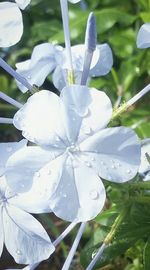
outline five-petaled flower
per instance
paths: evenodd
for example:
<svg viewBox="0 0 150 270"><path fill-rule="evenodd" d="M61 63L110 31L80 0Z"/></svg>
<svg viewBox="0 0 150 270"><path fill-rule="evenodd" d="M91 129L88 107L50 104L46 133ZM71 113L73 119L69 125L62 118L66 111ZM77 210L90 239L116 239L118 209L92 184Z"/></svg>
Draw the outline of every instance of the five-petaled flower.
<svg viewBox="0 0 150 270"><path fill-rule="evenodd" d="M63 89L59 97L53 93L46 90L41 91L30 97L25 105L18 111L14 117L14 125L22 131L23 136L30 141L40 146L29 146L18 151L8 159L6 171L7 180L12 189L18 192L22 192L26 191L36 182L40 187L40 191L54 213L61 218L70 221L86 221L95 217L102 209L104 205L106 196L104 187L101 178L114 182L122 183L131 179L136 175L140 162L140 144L136 134L130 128L122 127L106 128L112 116L112 106L110 100L104 92L78 85L73 85Z"/></svg>

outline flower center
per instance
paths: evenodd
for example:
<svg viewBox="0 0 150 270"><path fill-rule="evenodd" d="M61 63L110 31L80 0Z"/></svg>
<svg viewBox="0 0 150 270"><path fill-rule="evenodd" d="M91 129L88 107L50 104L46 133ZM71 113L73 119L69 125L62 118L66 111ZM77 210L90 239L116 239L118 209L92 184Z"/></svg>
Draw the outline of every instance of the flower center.
<svg viewBox="0 0 150 270"><path fill-rule="evenodd" d="M72 144L66 148L66 150L69 154L73 154L75 152L79 151L79 147L75 144L74 143Z"/></svg>

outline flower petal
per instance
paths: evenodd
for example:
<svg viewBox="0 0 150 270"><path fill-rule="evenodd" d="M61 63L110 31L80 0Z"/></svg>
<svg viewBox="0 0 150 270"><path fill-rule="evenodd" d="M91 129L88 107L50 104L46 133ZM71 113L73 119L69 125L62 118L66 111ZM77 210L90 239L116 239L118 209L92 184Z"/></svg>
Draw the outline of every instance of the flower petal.
<svg viewBox="0 0 150 270"><path fill-rule="evenodd" d="M62 101L64 106L63 107L62 106L64 119L63 119L66 130L66 131L68 138L71 142L76 142L77 138L80 128L82 120L82 117L87 114L88 108L89 103L90 105L91 99L90 92L86 86L74 85L66 87L62 90L60 97Z"/></svg>
<svg viewBox="0 0 150 270"><path fill-rule="evenodd" d="M106 126L111 118L112 112L112 108L110 100L104 92L98 90L93 88L89 88L85 86L77 85L71 85L73 86L65 87L62 91L60 97L62 99L64 106L64 115L65 119L64 122L66 126L66 130L69 140L73 141L73 142L77 141L77 138L79 134L78 143L82 139L88 136L92 133ZM81 126L81 131L80 129Z"/></svg>
<svg viewBox="0 0 150 270"><path fill-rule="evenodd" d="M110 72L111 69L113 64L113 60L112 51L109 45L107 44L102 44L97 46L96 50L99 50L99 58L94 67L90 69L90 76L95 77L99 76L103 76ZM95 51L94 55L96 53Z"/></svg>
<svg viewBox="0 0 150 270"><path fill-rule="evenodd" d="M63 126L63 122L61 120L60 104L60 100L58 96L52 92L45 90L36 93L30 97L25 105L15 114L14 119L14 123L15 127L22 131L23 136L32 142L42 145L52 145L57 148L57 147L64 148L64 143L61 139L65 140L65 130Z"/></svg>
<svg viewBox="0 0 150 270"><path fill-rule="evenodd" d="M105 189L101 181L98 176L94 172L94 171L83 164L83 165L68 157L65 163L62 167L62 173L60 176L59 182L55 191L52 195L50 199L50 203L52 211L59 217L65 220L77 222L86 221L94 218L102 209L104 205L106 196L105 193Z"/></svg>
<svg viewBox="0 0 150 270"><path fill-rule="evenodd" d="M113 182L120 182L120 183L128 181L134 177L137 173L140 162L140 143L137 136L132 129L123 127L117 127L113 128L107 128L98 132L92 136L88 138L80 144L80 150L85 152L82 154L82 159L89 163L91 167L99 173L100 177L109 180Z"/></svg>
<svg viewBox="0 0 150 270"><path fill-rule="evenodd" d="M20 10L17 5L18 4L7 2L4 2L0 3L0 47L8 47L13 45L17 43L21 38L23 31L23 26L22 15Z"/></svg>
<svg viewBox="0 0 150 270"><path fill-rule="evenodd" d="M33 217L29 214L13 206L7 205L3 210L3 221L4 225L5 243L6 247L9 252L13 257L17 263L23 264L27 264L34 263L41 261L48 258L54 251L55 249L50 240L48 235L40 223Z"/></svg>
<svg viewBox="0 0 150 270"><path fill-rule="evenodd" d="M25 9L27 6L28 5L30 4L31 0L15 0L15 1L19 7L21 9Z"/></svg>
<svg viewBox="0 0 150 270"><path fill-rule="evenodd" d="M0 143L0 151L1 155L0 162L0 176L2 176L5 172L5 166L8 159L8 158L18 150L25 146L27 142L26 140L21 140L20 142L6 143Z"/></svg>
<svg viewBox="0 0 150 270"><path fill-rule="evenodd" d="M137 47L142 49L150 47L150 23L146 23L144 24L143 24L139 30L137 37L137 42L136 40L137 46Z"/></svg>
<svg viewBox="0 0 150 270"><path fill-rule="evenodd" d="M49 150L45 150L39 147L35 146L29 146L18 151L13 155L10 157L6 165L6 177L8 184L16 193L29 191L33 183L33 180L34 174L36 178L38 173L38 172L44 165L57 157L61 152L53 152Z"/></svg>
<svg viewBox="0 0 150 270"><path fill-rule="evenodd" d="M44 82L46 78L52 71L56 66L57 63L56 60L57 57L61 58L61 50L59 47L49 43L42 43L44 44L37 45L34 49L30 60L27 60L23 62L19 63L16 64L17 70L17 72L27 79L30 84L33 85L41 86ZM28 89L21 84L22 83L17 83L18 86L22 92L26 92Z"/></svg>

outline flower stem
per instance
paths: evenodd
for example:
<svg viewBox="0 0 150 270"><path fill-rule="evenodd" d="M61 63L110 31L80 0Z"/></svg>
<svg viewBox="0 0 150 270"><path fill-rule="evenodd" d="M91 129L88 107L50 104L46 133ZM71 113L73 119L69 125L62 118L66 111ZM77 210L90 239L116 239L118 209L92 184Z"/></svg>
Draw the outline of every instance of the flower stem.
<svg viewBox="0 0 150 270"><path fill-rule="evenodd" d="M0 57L0 66L6 71L13 77L27 88L31 93L35 92L35 87L29 84L27 80L18 73L10 66Z"/></svg>
<svg viewBox="0 0 150 270"><path fill-rule="evenodd" d="M10 97L4 93L0 91L0 98L4 100L10 104L13 105L18 108L21 108L23 105L14 99Z"/></svg>
<svg viewBox="0 0 150 270"><path fill-rule="evenodd" d="M117 110L114 111L112 116L112 120L117 117L124 112L131 106L146 94L150 91L150 84L149 84L145 87L141 90L141 91L128 101L120 106Z"/></svg>
<svg viewBox="0 0 150 270"><path fill-rule="evenodd" d="M67 54L68 66L68 81L69 85L74 83L74 77L73 68L72 59L71 48L70 35L69 24L68 7L68 0L60 0L61 10L63 25L64 32L65 44Z"/></svg>
<svg viewBox="0 0 150 270"><path fill-rule="evenodd" d="M76 236L73 244L66 260L63 266L62 270L68 270L69 268L75 253L81 238L86 225L86 222L85 222L81 224L78 232Z"/></svg>
<svg viewBox="0 0 150 270"><path fill-rule="evenodd" d="M56 247L68 234L76 225L77 223L72 222L65 230L65 231L61 234L60 235L53 243L54 246Z"/></svg>
<svg viewBox="0 0 150 270"><path fill-rule="evenodd" d="M0 124L13 124L13 119L11 118L6 118L0 117Z"/></svg>
<svg viewBox="0 0 150 270"><path fill-rule="evenodd" d="M99 259L100 259L103 254L104 251L111 242L113 239L114 235L115 235L118 228L124 219L126 215L128 212L128 207L126 208L124 208L116 219L112 226L111 230L110 231L104 240L103 243L94 257L86 269L87 270L92 270L98 260Z"/></svg>

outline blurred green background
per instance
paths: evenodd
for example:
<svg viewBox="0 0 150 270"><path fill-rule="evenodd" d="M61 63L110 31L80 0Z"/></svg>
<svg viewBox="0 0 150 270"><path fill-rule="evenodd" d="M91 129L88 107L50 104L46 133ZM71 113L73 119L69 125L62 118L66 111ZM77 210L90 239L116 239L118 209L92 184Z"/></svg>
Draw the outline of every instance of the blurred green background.
<svg viewBox="0 0 150 270"><path fill-rule="evenodd" d="M145 22L150 22L150 0L86 0L79 4L69 4L69 9L71 36L71 41L72 45L83 43L87 18L90 11L94 11L96 17L97 25L98 43L109 43L113 51L114 63L112 71L106 76L90 80L92 86L105 91L110 98L114 106L119 99L123 102L129 99L150 82L150 49L140 50L136 48L136 39L137 33L141 25ZM102 262L97 269L106 270L150 270L150 242L148 238L150 229L150 214L149 205L134 204L129 216L126 226L122 228L118 237L120 245L115 242L113 247L106 255ZM11 48L1 49L0 55L15 69L15 63L28 59L35 45L42 43L47 41L64 45L64 40L61 17L60 6L58 0L31 0L31 4L22 12L24 23L24 33L20 42ZM106 183L108 194L108 204L106 213L90 223L87 227L71 269L81 270L91 258L91 254L95 249L95 245L100 244L110 227L119 210L115 203L124 199L126 194L126 188L119 187L114 185L110 186ZM150 95L148 94L121 116L113 124L128 126L133 128L141 139L150 137L150 117L149 113L150 101ZM55 270L60 269L75 235L75 231L62 243L51 260L42 264L39 269ZM14 80L0 68L0 90L21 102L25 102L30 95L29 93L23 95L18 89ZM46 227L51 236L55 239L66 225L55 217L48 215L41 215L39 218ZM0 124L0 141L17 141L21 138L21 134L13 126ZM12 117L16 111L15 108L0 100L0 117ZM0 264L0 270L5 269L14 265L13 261L8 254L4 251ZM50 75L41 88L47 89L55 91ZM139 228L146 228L140 231ZM120 239L124 240L123 244ZM81 258L82 267L80 263Z"/></svg>

